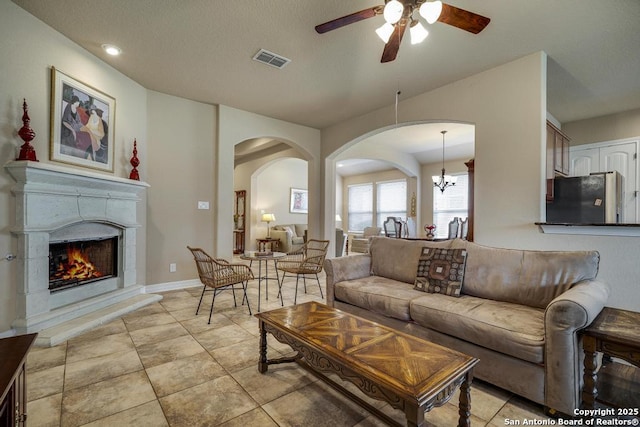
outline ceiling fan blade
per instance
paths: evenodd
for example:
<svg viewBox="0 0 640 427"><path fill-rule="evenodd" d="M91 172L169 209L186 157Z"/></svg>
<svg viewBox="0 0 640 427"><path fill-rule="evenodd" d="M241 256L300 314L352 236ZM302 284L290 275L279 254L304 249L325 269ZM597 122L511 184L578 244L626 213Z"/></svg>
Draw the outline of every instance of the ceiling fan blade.
<svg viewBox="0 0 640 427"><path fill-rule="evenodd" d="M370 18L382 13L383 6L376 6L374 7L350 14L316 26L315 29L320 35L327 32L365 19Z"/></svg>
<svg viewBox="0 0 640 427"><path fill-rule="evenodd" d="M472 33L477 34L483 30L490 22L490 18L485 17L466 10L462 9L443 3L442 6L442 11L438 21L461 29Z"/></svg>
<svg viewBox="0 0 640 427"><path fill-rule="evenodd" d="M407 19L402 19L396 26L389 40L385 46L382 56L381 61L383 63L390 62L396 59L397 54L407 25Z"/></svg>

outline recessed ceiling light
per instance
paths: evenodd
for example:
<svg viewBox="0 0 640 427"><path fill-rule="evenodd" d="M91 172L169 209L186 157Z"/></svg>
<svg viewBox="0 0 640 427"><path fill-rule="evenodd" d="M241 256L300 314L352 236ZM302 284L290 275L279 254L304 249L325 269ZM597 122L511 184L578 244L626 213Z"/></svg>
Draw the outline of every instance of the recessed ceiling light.
<svg viewBox="0 0 640 427"><path fill-rule="evenodd" d="M122 50L118 47L114 45L108 44L103 44L102 47L105 52L110 55L115 56L121 54Z"/></svg>

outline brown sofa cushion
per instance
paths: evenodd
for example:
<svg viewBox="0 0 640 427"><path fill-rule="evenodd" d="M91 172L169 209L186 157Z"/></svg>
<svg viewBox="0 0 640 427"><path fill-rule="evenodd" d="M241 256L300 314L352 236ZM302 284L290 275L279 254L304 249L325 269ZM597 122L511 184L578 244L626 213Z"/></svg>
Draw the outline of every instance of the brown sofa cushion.
<svg viewBox="0 0 640 427"><path fill-rule="evenodd" d="M423 247L442 248L449 248L453 241L451 240L438 242L422 241L412 241L401 239L382 237L373 237L371 242L369 251L372 258L372 274L404 282L413 285L416 278L418 263Z"/></svg>
<svg viewBox="0 0 640 427"><path fill-rule="evenodd" d="M411 320L409 311L410 301L414 298L424 295L422 292L414 290L410 285L387 278L376 276L365 277L365 278L343 281L336 283L334 291L335 299L347 303L390 317L406 321Z"/></svg>
<svg viewBox="0 0 640 427"><path fill-rule="evenodd" d="M597 251L544 251L503 249L484 246L466 241L466 247L468 252L462 293L483 298L522 304L533 307L544 308L555 298L579 281L596 278L600 256Z"/></svg>
<svg viewBox="0 0 640 427"><path fill-rule="evenodd" d="M417 276L414 285L414 289L430 293L438 293L450 296L458 297L460 296L464 274L466 255L466 250L462 249L448 249L424 247L418 263Z"/></svg>
<svg viewBox="0 0 640 427"><path fill-rule="evenodd" d="M478 298L466 295L459 298L452 298L439 294L424 294L420 297L413 299L410 304L410 313L413 320L420 325L473 343L497 351L534 363L543 363L545 338L544 329L544 310L523 305Z"/></svg>

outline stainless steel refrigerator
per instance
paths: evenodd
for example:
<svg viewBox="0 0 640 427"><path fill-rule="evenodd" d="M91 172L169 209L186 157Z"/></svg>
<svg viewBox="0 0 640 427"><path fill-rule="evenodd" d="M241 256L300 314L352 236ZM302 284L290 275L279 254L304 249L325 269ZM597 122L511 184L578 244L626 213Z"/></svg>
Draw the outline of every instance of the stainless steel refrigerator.
<svg viewBox="0 0 640 427"><path fill-rule="evenodd" d="M554 183L554 197L552 202L547 204L547 222L581 224L593 224L616 223L622 222L621 212L622 190L622 176L617 172L603 172L579 177L555 178Z"/></svg>

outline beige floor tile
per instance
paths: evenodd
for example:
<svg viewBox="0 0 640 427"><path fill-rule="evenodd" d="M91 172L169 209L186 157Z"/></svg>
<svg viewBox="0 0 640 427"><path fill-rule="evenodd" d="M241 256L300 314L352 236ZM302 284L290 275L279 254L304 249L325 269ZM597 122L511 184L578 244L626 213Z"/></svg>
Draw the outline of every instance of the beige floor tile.
<svg viewBox="0 0 640 427"><path fill-rule="evenodd" d="M54 347L32 347L28 355L26 365L27 372L33 372L54 367L57 366L64 365L66 360L67 342L66 342Z"/></svg>
<svg viewBox="0 0 640 427"><path fill-rule="evenodd" d="M314 376L295 363L291 364L271 365L266 373L262 374L257 370L257 366L251 366L235 372L231 374L236 380L258 403L262 405L303 387L318 380Z"/></svg>
<svg viewBox="0 0 640 427"><path fill-rule="evenodd" d="M62 365L30 373L27 373L27 400L30 401L62 392L63 390L65 366Z"/></svg>
<svg viewBox="0 0 640 427"><path fill-rule="evenodd" d="M92 340L103 337L108 335L112 335L122 333L126 333L127 331L123 320L120 318L105 324L97 327L91 330L69 340L70 343L74 343L86 340Z"/></svg>
<svg viewBox="0 0 640 427"><path fill-rule="evenodd" d="M60 425L61 404L62 400L62 392L49 396L28 402L27 406L28 422L28 427L56 427Z"/></svg>
<svg viewBox="0 0 640 427"><path fill-rule="evenodd" d="M166 313L166 309L158 302L151 304L126 314L122 316L122 320L126 322L132 319L139 317L146 317L153 314L162 313ZM163 299L166 297L162 293Z"/></svg>
<svg viewBox="0 0 640 427"><path fill-rule="evenodd" d="M65 391L95 383L119 376L125 374L142 370L143 366L136 351L134 350L125 352L109 354L72 363L67 364L65 375Z"/></svg>
<svg viewBox="0 0 640 427"><path fill-rule="evenodd" d="M317 427L352 426L364 420L369 414L332 389L318 381L283 396L264 405L263 408L279 426L312 426Z"/></svg>
<svg viewBox="0 0 640 427"><path fill-rule="evenodd" d="M153 313L146 316L139 316L124 318L125 324L129 332L133 331L163 324L167 324L176 322L176 319L167 312L165 311L163 312Z"/></svg>
<svg viewBox="0 0 640 427"><path fill-rule="evenodd" d="M84 425L84 427L103 427L124 426L147 427L161 427L169 425L166 420L160 404L156 399L152 401L144 404L95 421Z"/></svg>
<svg viewBox="0 0 640 427"><path fill-rule="evenodd" d="M545 416L541 406L519 397L512 397L490 421L489 426L503 426L508 425L506 419L521 421L525 419L530 420L549 420L549 417ZM472 407L472 414L473 412L473 405Z"/></svg>
<svg viewBox="0 0 640 427"><path fill-rule="evenodd" d="M121 333L119 334L109 335L89 340L69 341L67 351L66 363L73 363L82 360L114 353L130 351L135 349L134 345L128 333Z"/></svg>
<svg viewBox="0 0 640 427"><path fill-rule="evenodd" d="M226 315L214 313L211 318L211 323L208 324L208 314L199 313L196 317L194 308L191 313L192 317L180 320L180 323L192 334L204 332L233 324L233 323ZM172 312L175 317L177 312Z"/></svg>
<svg viewBox="0 0 640 427"><path fill-rule="evenodd" d="M222 327L195 334L193 335L203 347L209 351L235 344L255 337L252 335L243 328L235 324L231 325Z"/></svg>
<svg viewBox="0 0 640 427"><path fill-rule="evenodd" d="M186 335L188 335L188 331L179 323L171 323L148 327L130 332L130 336L137 348L142 345L154 343Z"/></svg>
<svg viewBox="0 0 640 427"><path fill-rule="evenodd" d="M146 369L165 363L182 358L192 356L198 353L205 351L203 347L190 335L183 336L160 342L143 345L137 348L139 356L143 364Z"/></svg>
<svg viewBox="0 0 640 427"><path fill-rule="evenodd" d="M428 425L438 427L446 427L458 425L459 416L458 409L458 401L453 404L450 400L450 402L440 407L434 408L425 414L425 419L428 423ZM473 410L470 419L472 427L486 426L487 422L474 415Z"/></svg>
<svg viewBox="0 0 640 427"><path fill-rule="evenodd" d="M250 366L257 367L259 356L259 339L250 335L250 338L244 341L224 347L215 349L210 352L217 362L228 371L231 372ZM269 351L274 357L280 357L280 354L271 348Z"/></svg>
<svg viewBox="0 0 640 427"><path fill-rule="evenodd" d="M229 376L224 376L159 399L168 421L172 427L214 426L232 419L254 409L259 405Z"/></svg>
<svg viewBox="0 0 640 427"><path fill-rule="evenodd" d="M165 297L160 303L166 310L170 312L187 308L197 307L198 299L189 293L185 291L181 291L175 294L171 297Z"/></svg>
<svg viewBox="0 0 640 427"><path fill-rule="evenodd" d="M85 424L155 400L156 398L151 385L144 371L139 371L65 392L62 401L62 426L76 426Z"/></svg>
<svg viewBox="0 0 640 427"><path fill-rule="evenodd" d="M147 369L147 373L156 393L160 397L165 396L211 380L226 375L226 371L206 352L203 351L192 356L183 358L177 360L152 367Z"/></svg>
<svg viewBox="0 0 640 427"><path fill-rule="evenodd" d="M276 427L278 426L261 408L257 408L220 425L220 427Z"/></svg>

